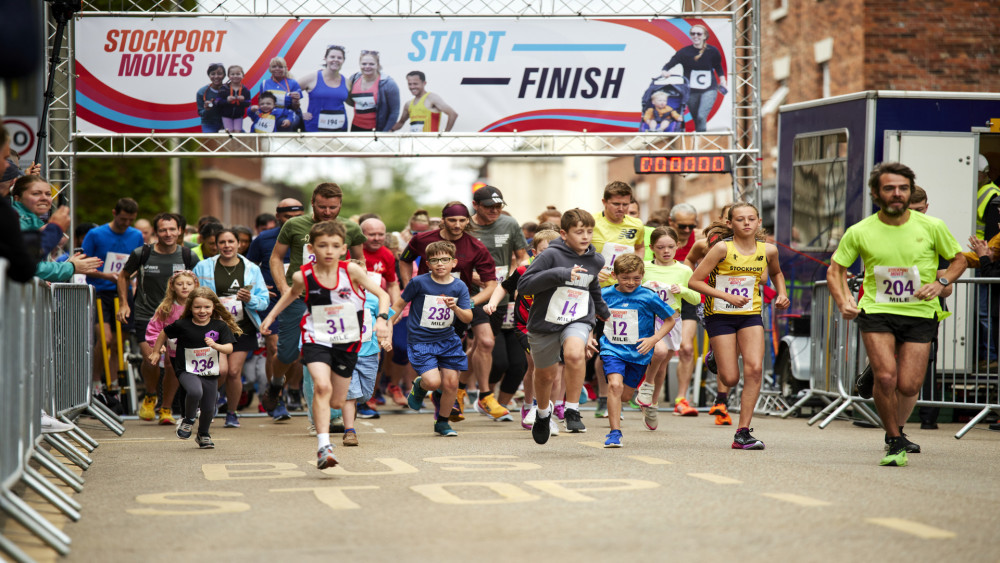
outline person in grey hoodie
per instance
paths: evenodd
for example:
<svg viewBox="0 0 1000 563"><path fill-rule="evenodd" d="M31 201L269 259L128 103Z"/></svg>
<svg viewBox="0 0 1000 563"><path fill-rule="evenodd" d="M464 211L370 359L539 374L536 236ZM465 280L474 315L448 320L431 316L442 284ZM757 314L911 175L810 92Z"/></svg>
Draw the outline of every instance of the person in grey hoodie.
<svg viewBox="0 0 1000 563"><path fill-rule="evenodd" d="M595 221L589 212L577 208L565 212L561 219L561 239L554 240L530 265L518 282L518 291L525 295L534 295L527 324L529 344L535 365L534 382L536 397L539 406L532 434L536 443L543 444L548 440L552 413L550 398L552 383L557 374L560 355L565 364L566 397L579 397L585 376L585 363L589 345L597 348L591 333L598 318L606 320L610 313L601 296L598 274L604 266L604 260L591 243ZM585 432L577 404L566 403L566 429L571 432Z"/></svg>

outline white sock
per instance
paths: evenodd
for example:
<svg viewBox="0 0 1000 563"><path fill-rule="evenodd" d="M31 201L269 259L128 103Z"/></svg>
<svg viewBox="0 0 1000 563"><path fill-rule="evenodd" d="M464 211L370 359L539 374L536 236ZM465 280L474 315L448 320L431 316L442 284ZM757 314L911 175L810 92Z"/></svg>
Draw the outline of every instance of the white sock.
<svg viewBox="0 0 1000 563"><path fill-rule="evenodd" d="M551 413L550 409L546 408L547 409L538 408L536 413L536 417L540 418L544 418L549 417Z"/></svg>
<svg viewBox="0 0 1000 563"><path fill-rule="evenodd" d="M574 410L578 411L579 409L579 404L578 402L574 403L569 402L565 402L564 404L566 409L569 410Z"/></svg>
<svg viewBox="0 0 1000 563"><path fill-rule="evenodd" d="M331 445L329 432L325 433L317 433L318 445L318 449L322 449L325 446Z"/></svg>

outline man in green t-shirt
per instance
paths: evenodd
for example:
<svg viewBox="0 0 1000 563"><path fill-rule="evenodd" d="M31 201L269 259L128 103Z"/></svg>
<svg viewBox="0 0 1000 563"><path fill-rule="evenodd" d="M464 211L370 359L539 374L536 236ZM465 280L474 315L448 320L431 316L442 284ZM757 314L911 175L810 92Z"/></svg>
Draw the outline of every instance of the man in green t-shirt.
<svg viewBox="0 0 1000 563"><path fill-rule="evenodd" d="M909 441L901 430L916 403L926 370L931 342L935 335L942 310L938 297L947 286L958 278L967 267L959 245L942 220L908 210L915 175L910 168L894 161L876 165L869 178L872 201L880 207L880 211L850 227L844 234L832 259L827 276L830 292L845 320L856 319L875 378L874 397L877 410L885 428L888 453L879 464L885 466L903 466L907 464L907 452L920 452L919 446ZM846 285L846 270L860 257L864 266L863 298L857 304ZM944 274L938 277L938 256L949 262Z"/></svg>
<svg viewBox="0 0 1000 563"><path fill-rule="evenodd" d="M313 261L314 257L307 248L309 231L315 223L333 220L340 222L346 229L349 254L344 259L359 259L364 263L363 243L367 240L358 225L350 221L341 221L337 219L342 206L343 193L337 183L320 183L314 190L311 201L312 215L303 215L289 219L282 226L269 261L270 269L279 295L290 289L292 276L304 263ZM285 309L279 317L278 350L273 366L273 376L268 388L261 397L261 401L266 410L273 411L278 404L279 394L285 382L286 373L299 356L300 322L306 308L301 296ZM289 264L284 264L284 256L289 252Z"/></svg>

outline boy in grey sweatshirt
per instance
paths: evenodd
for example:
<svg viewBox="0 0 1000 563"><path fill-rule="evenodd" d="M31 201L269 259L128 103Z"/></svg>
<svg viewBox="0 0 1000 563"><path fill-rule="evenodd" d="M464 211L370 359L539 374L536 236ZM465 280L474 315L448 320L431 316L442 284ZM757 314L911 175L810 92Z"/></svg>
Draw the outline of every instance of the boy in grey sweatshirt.
<svg viewBox="0 0 1000 563"><path fill-rule="evenodd" d="M579 398L585 375L585 364L589 345L597 349L592 333L597 318L607 319L609 311L601 296L601 290L597 277L604 265L604 259L591 244L595 220L589 212L581 209L573 209L564 213L561 219L561 238L551 242L548 249L539 254L518 281L518 293L534 296L527 323L529 344L535 365L534 380L536 398L539 406L532 432L535 443L544 444L550 435L551 407L550 398L552 383L557 374L560 354L565 365L566 397ZM571 432L586 432L579 413L579 404L567 402L565 417L567 430Z"/></svg>

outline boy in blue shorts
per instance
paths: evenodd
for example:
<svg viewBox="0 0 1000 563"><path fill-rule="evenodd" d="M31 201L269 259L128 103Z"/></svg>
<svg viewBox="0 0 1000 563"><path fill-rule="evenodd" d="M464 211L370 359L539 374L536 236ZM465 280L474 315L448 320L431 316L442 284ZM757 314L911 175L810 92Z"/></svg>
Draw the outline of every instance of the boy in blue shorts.
<svg viewBox="0 0 1000 563"><path fill-rule="evenodd" d="M607 407L611 432L606 436L605 448L617 448L622 446L622 439L620 415L623 401L628 401L642 382L647 367L651 360L655 344L668 334L674 325L676 312L662 301L655 291L641 285L644 274L643 259L634 254L626 254L616 258L613 268L618 284L603 289L602 297L611 312L600 341L600 353L609 387ZM662 319L662 323L656 323L657 319Z"/></svg>
<svg viewBox="0 0 1000 563"><path fill-rule="evenodd" d="M440 435L450 437L458 435L448 423L457 393L459 372L468 369L468 360L460 340L452 326L456 318L465 324L472 320L471 300L467 286L450 273L457 264L455 245L447 241L437 241L427 245L426 254L429 273L414 277L406 287L401 296L392 307L393 312L400 312L408 301L412 304L407 319L407 356L418 375L407 398L409 407L419 410L428 391L434 391L435 419L434 432Z"/></svg>

